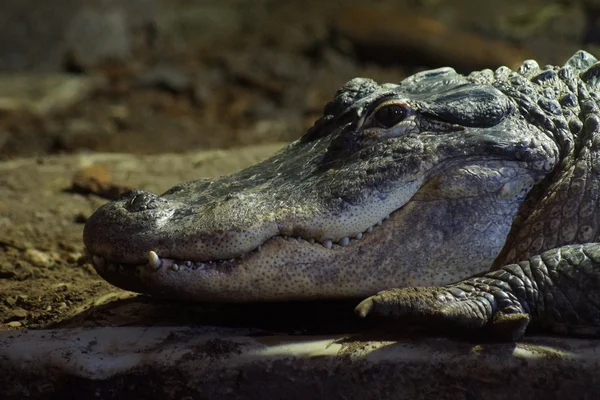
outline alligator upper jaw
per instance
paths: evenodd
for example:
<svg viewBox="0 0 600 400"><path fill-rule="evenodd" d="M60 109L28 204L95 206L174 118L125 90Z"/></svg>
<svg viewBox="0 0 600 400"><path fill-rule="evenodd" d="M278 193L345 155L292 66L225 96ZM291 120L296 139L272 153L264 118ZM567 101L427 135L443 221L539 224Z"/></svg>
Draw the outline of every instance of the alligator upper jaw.
<svg viewBox="0 0 600 400"><path fill-rule="evenodd" d="M251 254L260 253L265 246L269 246L275 240L280 239L285 241L290 240L294 240L308 246L318 246L328 250L336 251L354 245L382 225L389 219L391 214L389 214L361 231L339 238L338 240L326 239L305 238L301 236L293 236L281 234L277 234L267 239L252 249L243 253L237 254L227 259L218 259L208 260L162 257L154 250L148 250L143 260L131 262L108 256L108 257L101 255L104 253L91 251L92 246L83 248L87 257L98 268L105 270L111 269L118 270L128 267L146 265L153 269L166 268L176 271L183 266L193 270L209 268L223 265L227 263L230 265L236 264L241 262Z"/></svg>
<svg viewBox="0 0 600 400"><path fill-rule="evenodd" d="M122 266L147 264L156 268L163 266L177 268L182 265L199 268L242 258L266 245L275 238L296 238L311 246L320 246L326 249L347 247L370 232L393 212L403 206L418 189L419 182L408 182L383 195L368 200L369 207L359 206L346 206L343 211L328 214L316 213L308 207L281 208L273 213L255 209L247 204L226 204L190 205L142 191L135 191L123 199L104 205L91 216L84 229L84 243L96 266L111 265ZM239 217L235 211L244 206L244 217ZM152 205L138 208L132 206L140 203Z"/></svg>

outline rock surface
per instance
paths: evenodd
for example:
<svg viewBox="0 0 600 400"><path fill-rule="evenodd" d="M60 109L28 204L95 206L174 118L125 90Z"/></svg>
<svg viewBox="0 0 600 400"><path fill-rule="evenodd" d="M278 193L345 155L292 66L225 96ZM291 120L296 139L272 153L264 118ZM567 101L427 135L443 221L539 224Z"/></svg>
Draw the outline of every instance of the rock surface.
<svg viewBox="0 0 600 400"><path fill-rule="evenodd" d="M260 336L247 329L232 329L205 326L201 327L133 327L0 332L0 369L9 373L0 374L0 385L5 399L36 398L148 398L178 399L186 398L235 399L436 399L593 398L600 388L596 372L600 365L600 347L597 341L533 337L520 344L473 344L433 338L420 340L378 341L343 335L321 336Z"/></svg>

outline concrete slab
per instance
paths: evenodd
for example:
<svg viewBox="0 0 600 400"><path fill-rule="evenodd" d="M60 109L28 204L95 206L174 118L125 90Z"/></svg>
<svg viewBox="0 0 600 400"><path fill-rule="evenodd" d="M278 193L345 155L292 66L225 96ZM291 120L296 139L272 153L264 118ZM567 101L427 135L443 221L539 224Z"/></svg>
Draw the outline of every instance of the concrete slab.
<svg viewBox="0 0 600 400"><path fill-rule="evenodd" d="M258 335L250 330L204 326L200 327L110 327L0 332L0 386L4 399L39 398L76 398L247 399L493 399L540 398L549 399L596 398L600 392L600 341L538 337L532 337L519 344L466 343L440 338L393 341L370 341L357 336L335 335L324 336Z"/></svg>

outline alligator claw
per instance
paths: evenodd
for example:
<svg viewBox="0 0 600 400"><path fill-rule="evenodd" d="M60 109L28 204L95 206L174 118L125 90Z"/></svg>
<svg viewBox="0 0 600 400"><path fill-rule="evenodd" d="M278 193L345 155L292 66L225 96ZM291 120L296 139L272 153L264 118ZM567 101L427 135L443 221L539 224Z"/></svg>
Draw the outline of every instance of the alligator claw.
<svg viewBox="0 0 600 400"><path fill-rule="evenodd" d="M490 333L497 339L507 341L514 341L522 338L530 319L529 315L516 306L500 307L492 295L486 292L475 289L470 292L466 292L456 287L417 287L386 290L364 300L355 308L355 312L361 317L372 315L405 320L441 330L457 329L477 333L478 331Z"/></svg>
<svg viewBox="0 0 600 400"><path fill-rule="evenodd" d="M355 312L361 317L365 317L370 314L375 315L394 318L434 316L440 316L441 305L445 303L442 298L435 298L439 288L432 287L424 288L418 287L416 288L406 288L394 289L382 291L364 300L355 308Z"/></svg>
<svg viewBox="0 0 600 400"><path fill-rule="evenodd" d="M374 303L373 297L369 297L361 302L355 309L355 312L362 318L364 318L373 310L375 302Z"/></svg>

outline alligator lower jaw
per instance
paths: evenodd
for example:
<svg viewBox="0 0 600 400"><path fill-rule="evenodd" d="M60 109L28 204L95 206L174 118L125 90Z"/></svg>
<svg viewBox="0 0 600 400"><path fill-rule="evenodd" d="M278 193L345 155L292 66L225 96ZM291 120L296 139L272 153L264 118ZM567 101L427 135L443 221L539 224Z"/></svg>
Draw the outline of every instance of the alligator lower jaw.
<svg viewBox="0 0 600 400"><path fill-rule="evenodd" d="M202 261L186 260L161 257L154 251L150 250L147 254L147 263L137 264L122 263L104 258L100 255L91 253L87 248L83 248L86 257L94 266L99 273L124 271L127 269L145 267L152 271L157 271L161 269L165 269L176 272L183 268L200 271L204 270L224 268L232 268L239 264L252 255L260 253L264 246L268 246L270 242L279 239L300 241L312 246L320 246L326 249L330 249L334 251L341 248L351 247L361 241L365 235L371 234L377 227L382 225L386 220L390 218L391 213L381 220L370 226L366 229L351 236L345 236L336 241L329 239L319 240L312 238L307 239L300 236L277 235L270 238L256 248L250 251L230 259Z"/></svg>

